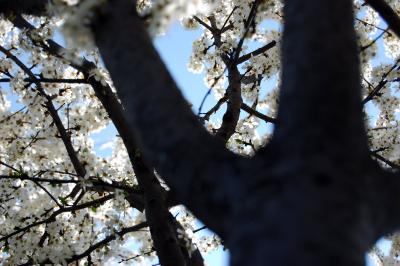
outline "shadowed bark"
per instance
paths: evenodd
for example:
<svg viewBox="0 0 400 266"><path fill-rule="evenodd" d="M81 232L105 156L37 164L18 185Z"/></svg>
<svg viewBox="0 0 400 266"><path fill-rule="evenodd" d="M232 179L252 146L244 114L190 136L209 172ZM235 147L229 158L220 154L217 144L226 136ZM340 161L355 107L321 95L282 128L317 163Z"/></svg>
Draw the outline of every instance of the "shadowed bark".
<svg viewBox="0 0 400 266"><path fill-rule="evenodd" d="M282 52L283 56L282 84L276 128L272 142L251 160L241 158L228 152L222 143L211 136L204 130L191 111L155 50L142 22L128 1L116 0L105 6L103 13L93 25L96 41L125 109L117 112L123 113L124 125L130 135L126 135L127 143L134 141L134 134L145 155L162 175L181 201L201 220L221 236L231 251L233 265L333 265L364 265L364 255L380 235L398 230L400 218L394 211L399 205L400 180L398 174L385 172L370 158L363 121L358 53L353 25L352 0L285 0L285 23ZM145 207L152 211L152 183L158 183L155 179L148 178L139 182L150 191L146 199ZM389 9L381 9L378 1L367 1L385 17ZM106 101L110 95L97 95ZM387 18L389 24L396 31L395 25ZM159 212L161 219L168 219ZM241 60L237 53L235 61Z"/></svg>
<svg viewBox="0 0 400 266"><path fill-rule="evenodd" d="M282 145L285 138L288 151L299 153L315 152L317 148L323 152L328 148L336 147L338 153L342 153L346 147L352 147L351 156L359 156L367 152L367 144L362 113L360 78L358 58L358 52L355 40L355 33L352 27L353 23L352 8L349 1L342 0L338 1L295 1L287 2L285 10L285 23L282 52L283 56L282 61L283 66L282 85L276 129L274 136L276 141Z"/></svg>
<svg viewBox="0 0 400 266"><path fill-rule="evenodd" d="M22 0L0 0L0 12L3 13L16 12L29 14L34 15L39 15L43 14L46 8L46 5L52 1L44 0L28 0L30 1Z"/></svg>
<svg viewBox="0 0 400 266"><path fill-rule="evenodd" d="M352 4L350 0L331 1L327 0L294 0L286 2L283 53L283 83L276 131L272 143L256 157L255 162L264 161L273 157L270 153L275 152L275 158L248 172L243 180L239 179L245 166L239 160L225 151L199 128L172 80L154 50L140 20L120 1L108 7L104 17L110 20L94 26L98 45L128 113L133 114L128 120L132 127L136 127L146 153L166 177L167 182L179 193L183 202L201 219L223 237L232 251L232 265L363 265L365 253L382 231L382 221L373 220L378 214L376 203L377 188L372 185L380 171L369 157L363 122L356 40L353 25ZM205 193L193 193L192 180L194 176L199 190L204 182L214 181L207 188L214 189ZM226 206L228 215L217 222L216 206ZM106 32L115 32L120 29L111 41L106 38ZM216 189L225 199L212 197ZM234 222L236 227L231 227L228 236L224 229ZM351 156L345 152L349 146L352 150ZM245 191L236 184L246 184ZM216 157L220 158L218 166L214 164ZM135 38L124 38L128 34ZM131 47L123 50L117 47ZM205 204L211 198L212 204ZM214 172L207 171L212 167Z"/></svg>
<svg viewBox="0 0 400 266"><path fill-rule="evenodd" d="M385 0L366 0L365 2L378 12L379 14L385 21L393 32L400 38L400 19L396 13L390 6L390 5L385 2Z"/></svg>
<svg viewBox="0 0 400 266"><path fill-rule="evenodd" d="M195 215L206 223L220 235L224 236L229 228L228 222L233 210L232 208L240 196L240 186L238 186L241 176L239 165L246 160L232 154L226 150L223 144L208 134L191 111L188 104L179 91L154 48L141 20L135 12L132 5L125 1L115 1L104 10L104 15L98 19L98 24L93 25L97 42L106 65L112 76L122 103L125 108L125 118L129 126L137 132L137 139L143 149L144 154L168 182L178 197L193 211ZM109 39L109 32L115 32L115 36ZM220 212L223 208L225 216L221 217ZM120 49L120 47L130 47L130 49Z"/></svg>

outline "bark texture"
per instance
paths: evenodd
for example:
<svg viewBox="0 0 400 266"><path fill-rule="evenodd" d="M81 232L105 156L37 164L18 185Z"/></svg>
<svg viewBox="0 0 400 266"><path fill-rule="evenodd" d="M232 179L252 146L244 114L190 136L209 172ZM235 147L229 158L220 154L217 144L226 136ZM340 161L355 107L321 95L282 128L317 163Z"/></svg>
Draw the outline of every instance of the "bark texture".
<svg viewBox="0 0 400 266"><path fill-rule="evenodd" d="M390 6L390 5L383 0L366 0L365 2L378 12L379 14L385 21L389 26L392 31L400 38L400 19L397 15L397 14Z"/></svg>
<svg viewBox="0 0 400 266"><path fill-rule="evenodd" d="M22 0L0 0L0 12L3 13L16 12L29 14L34 15L42 15L44 12L47 4L51 2L52 0L48 1L44 0L28 0L30 1Z"/></svg>
<svg viewBox="0 0 400 266"><path fill-rule="evenodd" d="M283 47L283 82L275 135L271 143L252 160L241 159L227 152L221 144L206 133L199 125L155 51L141 21L124 1L116 1L106 9L104 19L100 19L101 25L94 25L97 43L115 83L126 113L128 124L134 128L146 155L156 166L183 203L224 239L232 251L232 265L363 265L365 253L378 237L396 227L398 221L388 223L389 214L380 205L389 203L398 187L398 179L394 176L383 172L369 157L363 121L360 87L358 53L353 25L352 0L292 0L285 3L285 25ZM392 183L391 196L382 194L386 183ZM107 32L118 32L112 39L108 38Z"/></svg>
<svg viewBox="0 0 400 266"><path fill-rule="evenodd" d="M380 236L397 230L400 224L400 217L395 210L399 205L400 180L398 174L385 172L370 158L363 123L358 52L353 25L352 0L285 0L285 25L282 51L283 57L282 87L276 129L272 142L252 159L241 158L227 151L220 140L226 141L233 132L241 108L240 87L236 65L229 65L232 82L237 85L226 98L230 103L232 120L225 120L218 139L209 135L196 119L154 48L142 22L129 1L117 0L107 5L93 27L98 46L116 87L124 109L117 112L123 120L122 126L126 128L126 147L139 145L145 156L163 176L178 198L199 218L222 237L232 254L232 265L364 265L364 254ZM150 212L149 224L154 223L152 234L159 235L159 244L169 240L158 231L171 231L171 223L157 228L157 220L170 219L170 213L157 211L158 206L165 209L165 199L161 198L158 181L153 178L145 178L138 183L147 191L145 206ZM383 1L366 1L380 12L396 33L398 18ZM116 98L99 93L98 97L105 103ZM144 165L136 165L138 173L151 171ZM238 52L233 61L241 62ZM175 245L174 254L180 254ZM133 160L137 154L131 150Z"/></svg>
<svg viewBox="0 0 400 266"><path fill-rule="evenodd" d="M154 48L142 22L128 1L114 1L112 5L108 5L105 9L103 15L93 27L95 31L96 40L106 65L118 90L118 94L125 109L125 119L134 131L146 157L167 180L179 199L184 201L189 208L212 229L222 236L226 235L234 204L239 199L241 188L239 184L241 177L240 167L246 160L227 151L223 143L208 134L191 111L188 104L181 94ZM225 217L220 217L221 210L225 211ZM115 36L110 39L109 32L114 32Z"/></svg>

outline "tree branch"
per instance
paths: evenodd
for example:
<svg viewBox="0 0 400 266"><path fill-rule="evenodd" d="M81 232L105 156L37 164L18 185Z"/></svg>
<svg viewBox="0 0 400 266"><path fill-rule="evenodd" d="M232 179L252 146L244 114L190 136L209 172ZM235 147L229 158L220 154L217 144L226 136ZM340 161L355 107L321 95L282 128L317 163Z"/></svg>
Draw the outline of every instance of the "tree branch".
<svg viewBox="0 0 400 266"><path fill-rule="evenodd" d="M187 103L183 98L154 48L141 20L135 13L133 6L123 1L115 1L106 7L104 19L99 19L98 25L94 24L94 32L99 49L116 86L121 100L125 108L124 112L126 121L131 129L141 130L137 135L145 155L156 167L166 180L169 185L186 206L193 211L196 216L201 219L220 235L226 233L233 203L238 196L239 186L239 172L232 169L232 165L238 165L239 157L228 152L224 146L206 132L192 113ZM115 32L113 39L109 38L108 32ZM225 209L224 218L220 214L221 209ZM133 38L126 38L127 34ZM121 49L123 46L130 49ZM230 184L228 189L225 184Z"/></svg>
<svg viewBox="0 0 400 266"><path fill-rule="evenodd" d="M103 247L109 243L117 238L117 236L121 237L128 233L135 232L147 227L147 222L142 222L138 224L130 227L124 228L123 229L112 234L106 237L102 240L92 245L87 249L83 252L75 255L70 258L66 259L67 263L77 262L81 259L91 255L91 253L97 249ZM39 263L41 265L46 264L50 264L54 263L49 259L46 259L46 260ZM25 266L32 265L34 261L30 260L26 263L18 266Z"/></svg>
<svg viewBox="0 0 400 266"><path fill-rule="evenodd" d="M398 170L400 170L400 166L396 164L385 158L376 152L372 152L371 155L372 157L376 158L376 159L381 161L386 164L393 169Z"/></svg>
<svg viewBox="0 0 400 266"><path fill-rule="evenodd" d="M363 99L362 104L365 104L371 100L377 95L378 95L381 90L388 82L387 77L391 72L397 68L399 63L400 63L400 59L398 59L390 69L382 75L381 79L379 82L367 96Z"/></svg>
<svg viewBox="0 0 400 266"><path fill-rule="evenodd" d="M234 133L240 116L240 107L243 101L241 95L241 76L234 59L225 53L221 53L220 56L225 65L228 72L228 80L229 84L225 95L227 99L227 108L222 120L222 124L218 129L215 135L219 139L225 144ZM222 44L221 39L221 33L217 27L214 15L209 17L209 19L211 24L212 32L215 42L216 47L221 47ZM235 7L230 14L227 20L234 13Z"/></svg>
<svg viewBox="0 0 400 266"><path fill-rule="evenodd" d="M379 14L385 21L388 25L391 30L400 38L400 19L396 12L390 7L390 5L383 0L365 0L366 3L372 7L375 11L379 13Z"/></svg>
<svg viewBox="0 0 400 266"><path fill-rule="evenodd" d="M222 105L222 104L226 102L228 98L227 99L227 95L225 95L214 105L216 106L212 107L203 117L200 118L204 121L208 121L210 117L213 113L217 112Z"/></svg>
<svg viewBox="0 0 400 266"><path fill-rule="evenodd" d="M38 82L36 77L28 67L8 50L1 46L0 47L0 51L13 61L17 65L22 69L29 78L33 80L39 95L43 96L46 100L45 105L48 110L59 133L66 149L67 153L76 172L79 177L83 178L87 172L81 163L73 146L71 139L64 126L52 102L52 98L46 94L41 85L40 82ZM74 197L81 187L77 186L71 191L71 196Z"/></svg>
<svg viewBox="0 0 400 266"><path fill-rule="evenodd" d="M52 213L49 217L45 219L28 225L17 229L11 233L5 236L0 238L0 242L5 241L9 238L22 232L26 231L31 228L34 227L47 223L54 222L56 217L60 214L62 213L74 211L86 208L100 204L101 204L115 197L111 194L104 197L88 202L83 203L79 205L64 207L60 208Z"/></svg>
<svg viewBox="0 0 400 266"><path fill-rule="evenodd" d="M68 79L44 78L40 78L34 79L26 78L22 80L25 82L32 83L36 82L45 83L58 83L77 84L85 84L89 82L85 79ZM12 80L9 78L2 78L1 80L0 78L0 82L9 82Z"/></svg>
<svg viewBox="0 0 400 266"><path fill-rule="evenodd" d="M135 232L140 230L148 226L146 222L142 222L138 224L130 227L124 228L122 230L115 232L115 233L108 236L102 240L96 243L91 246L86 250L80 254L75 255L70 258L66 260L68 263L73 263L71 262L77 261L91 254L93 251L106 245L117 238L117 236L121 237L128 233Z"/></svg>
<svg viewBox="0 0 400 266"><path fill-rule="evenodd" d="M256 17L258 8L261 2L261 0L255 0L253 1L251 9L245 22L244 23L244 28L245 30L242 37L240 39L234 53L233 58L233 62L237 64L238 64L238 61L243 45L251 26Z"/></svg>
<svg viewBox="0 0 400 266"><path fill-rule="evenodd" d="M241 109L245 111L251 115L255 115L254 116L259 118L263 120L268 123L275 123L276 121L277 120L273 118L263 114L252 108L246 104L242 102Z"/></svg>
<svg viewBox="0 0 400 266"><path fill-rule="evenodd" d="M227 66L228 70L228 79L229 85L226 92L228 100L227 106L227 110L223 116L222 123L220 127L216 133L216 137L221 139L225 144L234 133L240 116L240 108L242 103L240 74L238 69L236 65L234 65L229 62L230 66Z"/></svg>
<svg viewBox="0 0 400 266"><path fill-rule="evenodd" d="M123 108L114 92L109 85L104 85L90 75L91 70L96 68L95 64L83 58L80 65L70 65L82 72L85 78L92 86L96 95L109 115L123 141L128 153L133 168L140 187L144 194L144 203L146 211L146 217L153 239L155 248L159 257L160 261L163 265L183 265L184 261L173 224L174 223L167 218L170 214L168 208L171 203L167 198L167 194L160 184L152 169L146 165L134 137L134 133L125 120ZM47 40L47 45L41 42L40 46L52 55L59 56L66 53L64 48L51 40ZM19 15L14 20L15 25L21 28L32 29L34 28ZM137 203L134 198L131 202L131 198L136 195L130 193L127 199L133 207L143 210L143 206Z"/></svg>
<svg viewBox="0 0 400 266"><path fill-rule="evenodd" d="M247 54L239 57L237 61L237 64L239 64L243 63L251 58L264 53L276 46L277 42L274 40L269 43L255 50L254 51Z"/></svg>
<svg viewBox="0 0 400 266"><path fill-rule="evenodd" d="M283 41L283 62L282 87L280 97L277 122L273 142L278 142L281 149L288 153L301 156L312 151L321 150L325 151L330 147L330 152L340 154L348 147L353 147L351 154L352 158L368 154L367 139L363 123L362 105L360 100L361 94L358 53L353 23L352 7L349 0L329 1L314 0L310 1L292 0L291 5L285 5L286 19ZM324 69L319 75L314 74L317 69ZM315 9L319 13L317 17L314 13ZM342 14L340 19L337 14Z"/></svg>

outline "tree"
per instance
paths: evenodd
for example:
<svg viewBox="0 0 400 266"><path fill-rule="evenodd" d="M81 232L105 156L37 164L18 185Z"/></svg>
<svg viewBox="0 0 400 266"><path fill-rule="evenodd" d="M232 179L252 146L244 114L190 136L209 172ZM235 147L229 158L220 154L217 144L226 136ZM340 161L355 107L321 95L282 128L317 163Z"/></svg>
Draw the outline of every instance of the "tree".
<svg viewBox="0 0 400 266"><path fill-rule="evenodd" d="M363 3L346 0L293 0L285 2L283 39L281 45L278 31L267 35L258 27L265 18L282 19L281 3L277 1L222 1L217 6L210 1L174 3L164 1L124 1L54 1L45 9L46 1L3 1L0 8L3 13L0 50L5 56L1 62L2 81L7 83L23 105L19 110L11 111L4 96L1 108L1 174L2 225L0 239L6 261L12 264L32 264L84 262L88 264L113 256L122 256L121 262L127 262L134 255L122 253L123 236L133 232L144 248L141 253L157 253L161 265L202 265L201 244L193 245L186 229L193 218L188 213L189 222L176 220L168 208L182 203L210 229L217 233L232 253L232 265L363 265L365 254L379 237L395 232L400 222L396 210L400 185L397 169L398 145L395 111L399 100L388 90L398 82L399 55L395 48L400 34L400 20L395 12L400 6L396 1L369 0ZM195 117L152 45L147 28L153 33L163 30L173 16L187 16L183 21L187 27L201 25L205 32L195 44L189 67L196 72L206 67L206 82L220 97L215 107ZM106 125L111 120L119 134L116 150L108 162L91 153L90 133ZM277 75L282 63L282 72L278 108L277 89L272 90L266 100L260 100L261 81ZM370 62L382 37L392 58L391 65L371 66ZM275 125L273 137L260 140L253 129L257 118ZM365 121L362 106L372 101L381 109L376 124ZM208 133L203 125L226 102L226 110L220 125L207 124L213 134ZM52 33L61 23L68 46L79 50L67 50L52 39ZM390 30L377 25L375 13L366 4L375 9L388 23ZM257 40L266 44L251 52L245 45ZM269 105L269 115L259 112L262 104ZM358 14L366 13L354 23L353 5ZM150 228L152 243L144 244L150 237L142 228ZM366 34L377 29L381 32L376 38ZM282 60L280 64L277 43L282 46ZM250 115L241 120L241 110ZM207 3L208 11L198 8ZM101 68L100 55L107 70ZM145 214L126 210L133 208ZM358 29L358 44L354 26Z"/></svg>

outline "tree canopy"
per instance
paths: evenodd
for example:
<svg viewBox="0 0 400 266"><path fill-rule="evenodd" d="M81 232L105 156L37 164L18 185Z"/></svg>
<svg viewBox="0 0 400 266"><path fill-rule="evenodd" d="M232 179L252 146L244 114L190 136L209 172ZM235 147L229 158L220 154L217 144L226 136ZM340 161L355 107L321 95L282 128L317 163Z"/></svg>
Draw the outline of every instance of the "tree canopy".
<svg viewBox="0 0 400 266"><path fill-rule="evenodd" d="M399 228L400 182L399 94L400 74L400 2L379 0L219 0L174 1L160 0L29 0L0 0L0 264L9 265L61 264L93 265L114 263L144 265L157 261L163 266L204 265L203 255L221 245L230 250L232 265L363 265L365 253L369 252L378 265L399 264L400 238L396 232ZM167 31L172 22L179 20L184 29L203 31L192 45L192 53L188 61L188 70L203 75L208 91L198 110L192 110L153 45L153 38ZM114 138L112 155L105 158L94 152L93 134L112 125L119 134ZM393 242L389 255L373 245L382 236ZM211 93L215 98L215 106L204 111L204 102ZM206 228L212 230L216 235L198 233Z"/></svg>

